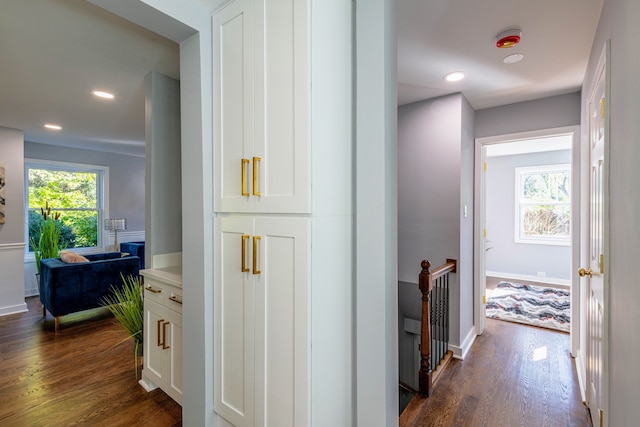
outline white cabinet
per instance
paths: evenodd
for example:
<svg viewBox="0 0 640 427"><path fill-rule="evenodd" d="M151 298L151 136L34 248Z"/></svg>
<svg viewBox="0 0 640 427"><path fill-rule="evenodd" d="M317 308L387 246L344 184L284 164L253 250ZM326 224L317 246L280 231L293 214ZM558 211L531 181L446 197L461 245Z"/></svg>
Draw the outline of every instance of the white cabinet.
<svg viewBox="0 0 640 427"><path fill-rule="evenodd" d="M308 119L308 62L307 5L305 1L278 0L234 0L213 16L214 111L215 189L215 211L222 212L306 213L310 211L310 183Z"/></svg>
<svg viewBox="0 0 640 427"><path fill-rule="evenodd" d="M235 426L268 426L291 427L309 425L308 395L310 391L309 384L308 287L309 281L308 274L309 222L306 218L222 217L217 220L217 232L214 251L220 255L216 258L214 295L215 305L215 340L218 344L215 349L215 411Z"/></svg>
<svg viewBox="0 0 640 427"><path fill-rule="evenodd" d="M145 282L144 319L144 366L140 383L148 391L159 387L177 402L181 404L182 396L182 289L181 274L173 268L140 270Z"/></svg>
<svg viewBox="0 0 640 427"><path fill-rule="evenodd" d="M212 15L213 67L213 135L214 241L213 260L214 290L213 389L214 408L220 425L259 427L314 427L350 425L354 411L352 381L353 339L352 266L353 202L352 61L352 2L340 0L229 0Z"/></svg>

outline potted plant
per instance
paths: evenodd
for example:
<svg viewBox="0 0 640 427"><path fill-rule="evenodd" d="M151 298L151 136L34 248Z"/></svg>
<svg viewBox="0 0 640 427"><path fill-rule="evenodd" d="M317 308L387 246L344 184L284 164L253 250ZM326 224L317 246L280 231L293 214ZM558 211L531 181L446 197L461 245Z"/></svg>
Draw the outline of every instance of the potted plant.
<svg viewBox="0 0 640 427"><path fill-rule="evenodd" d="M46 202L45 208L41 208L41 213L42 217L35 236L30 237L30 245L34 253L37 272L38 278L41 272L40 259L54 258L59 256L61 229L60 213L56 212L52 214L51 209Z"/></svg>
<svg viewBox="0 0 640 427"><path fill-rule="evenodd" d="M129 276L125 277L121 274L123 285L120 289L112 286L112 293L103 297L102 302L122 325L129 335L126 339L132 338L135 344L134 349L134 367L136 379L138 375L138 367L137 358L142 348L143 340L144 306L143 289L140 276Z"/></svg>

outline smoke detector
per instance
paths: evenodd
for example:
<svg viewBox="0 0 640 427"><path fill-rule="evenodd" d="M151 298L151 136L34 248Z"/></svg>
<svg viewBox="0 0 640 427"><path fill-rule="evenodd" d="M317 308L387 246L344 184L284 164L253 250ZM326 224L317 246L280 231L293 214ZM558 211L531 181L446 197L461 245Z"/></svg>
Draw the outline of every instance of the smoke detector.
<svg viewBox="0 0 640 427"><path fill-rule="evenodd" d="M518 28L513 28L504 31L498 34L495 39L496 47L501 48L510 48L516 45L520 42L522 35L522 31Z"/></svg>

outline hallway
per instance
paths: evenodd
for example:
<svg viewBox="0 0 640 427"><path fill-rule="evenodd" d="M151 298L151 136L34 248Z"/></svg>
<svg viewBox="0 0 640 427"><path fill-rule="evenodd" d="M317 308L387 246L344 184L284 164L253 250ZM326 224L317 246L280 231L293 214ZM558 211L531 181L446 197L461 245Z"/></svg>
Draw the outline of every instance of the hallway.
<svg viewBox="0 0 640 427"><path fill-rule="evenodd" d="M477 338L464 361L454 359L434 388L433 394L429 399L420 398L411 402L400 418L400 427L453 426L467 427L474 426L591 427L588 411L581 400L574 362L569 353L569 335L540 328L525 326L487 318L485 333Z"/></svg>

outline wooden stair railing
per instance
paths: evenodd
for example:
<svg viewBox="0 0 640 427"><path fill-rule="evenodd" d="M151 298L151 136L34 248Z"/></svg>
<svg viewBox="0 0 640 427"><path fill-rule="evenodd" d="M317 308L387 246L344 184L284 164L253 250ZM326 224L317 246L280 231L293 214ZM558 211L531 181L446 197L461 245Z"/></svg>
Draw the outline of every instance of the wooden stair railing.
<svg viewBox="0 0 640 427"><path fill-rule="evenodd" d="M446 263L430 271L430 262L426 260L421 261L422 270L419 276L419 287L422 293L422 306L421 339L420 349L421 357L419 376L419 393L427 396L431 395L435 381L452 356L447 347L448 343L449 313L448 300L448 283L449 273L456 273L456 260L447 258ZM432 343L437 347L432 355ZM434 288L436 293L435 302L433 298Z"/></svg>

